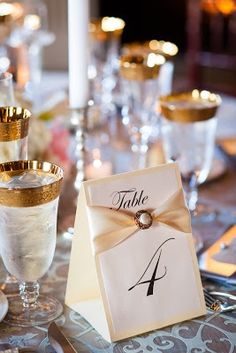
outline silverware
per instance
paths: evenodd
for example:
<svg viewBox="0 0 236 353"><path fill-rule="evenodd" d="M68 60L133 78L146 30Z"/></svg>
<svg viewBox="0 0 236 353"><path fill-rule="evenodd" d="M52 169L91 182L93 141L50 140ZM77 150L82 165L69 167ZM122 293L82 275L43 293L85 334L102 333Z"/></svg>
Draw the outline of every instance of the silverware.
<svg viewBox="0 0 236 353"><path fill-rule="evenodd" d="M53 322L49 325L48 332L48 338L51 345L55 350L58 353L77 353L77 352L63 333L59 328L55 322Z"/></svg>
<svg viewBox="0 0 236 353"><path fill-rule="evenodd" d="M225 292L211 291L210 294L214 296L224 297L230 299L234 301L236 301L236 295L234 295L230 293Z"/></svg>
<svg viewBox="0 0 236 353"><path fill-rule="evenodd" d="M211 273L207 271L201 270L201 276L207 279L210 279L217 282L229 285L235 285L236 283L236 279L235 275L230 275L232 276L227 277L213 273Z"/></svg>
<svg viewBox="0 0 236 353"><path fill-rule="evenodd" d="M231 305L226 301L222 301L222 299L213 295L212 296L212 292L210 292L206 289L204 287L203 292L204 290L204 295L207 308L215 312L226 312L236 310L236 304L232 305Z"/></svg>

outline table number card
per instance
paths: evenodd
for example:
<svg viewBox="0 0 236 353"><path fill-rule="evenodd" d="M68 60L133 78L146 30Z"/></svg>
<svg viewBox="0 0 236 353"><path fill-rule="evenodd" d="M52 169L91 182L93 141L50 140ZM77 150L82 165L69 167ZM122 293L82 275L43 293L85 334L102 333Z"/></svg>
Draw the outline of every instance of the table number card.
<svg viewBox="0 0 236 353"><path fill-rule="evenodd" d="M205 305L195 251L191 232L190 217L185 205L179 171L176 163L119 175L101 179L84 182L79 195L70 263L66 295L66 304L86 318L103 337L109 341L115 341L196 317L206 313Z"/></svg>

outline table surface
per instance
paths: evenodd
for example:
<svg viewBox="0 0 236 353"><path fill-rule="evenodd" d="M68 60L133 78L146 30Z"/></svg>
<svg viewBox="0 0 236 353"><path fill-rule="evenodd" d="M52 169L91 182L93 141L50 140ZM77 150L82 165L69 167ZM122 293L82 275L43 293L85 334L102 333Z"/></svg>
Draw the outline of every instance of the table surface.
<svg viewBox="0 0 236 353"><path fill-rule="evenodd" d="M236 353L236 311L221 314L208 312L206 316L180 323L142 335L111 344L106 342L80 315L65 306L63 315L56 321L78 352L133 352L137 353L146 352L190 353L203 352ZM63 231L69 226L73 226L76 207L76 196L72 181L75 176L75 168L68 170L64 183L59 208L59 216L57 246L53 263L47 274L41 281L41 292L56 296L63 304L70 256L71 240L63 235ZM227 169L217 177L207 182L200 187L200 197L219 210L224 212L224 216L214 222L202 224L196 228L204 239L204 248L206 248L219 238L226 228L235 220L229 213L236 210L236 170L228 164ZM39 327L25 328L9 326L2 322L0 326L0 344L9 344L15 347L36 347L43 352L53 352L53 348L49 344L47 336L47 325ZM232 121L232 107L236 112L236 99L229 98L225 106L225 110L221 110L222 114L220 125L225 127L225 121ZM236 293L236 286L228 286L207 280L203 280L208 287L231 291ZM124 158L124 147L113 143L113 151L118 159ZM5 276L2 264L0 270L0 282ZM230 133L236 135L236 128L231 126ZM223 138L227 137L224 129Z"/></svg>

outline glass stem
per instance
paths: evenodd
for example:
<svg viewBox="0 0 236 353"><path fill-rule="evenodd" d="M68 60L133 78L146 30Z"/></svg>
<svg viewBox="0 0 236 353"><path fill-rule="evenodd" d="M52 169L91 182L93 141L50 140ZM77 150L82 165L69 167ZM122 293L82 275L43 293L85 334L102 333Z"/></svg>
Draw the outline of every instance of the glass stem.
<svg viewBox="0 0 236 353"><path fill-rule="evenodd" d="M192 185L191 186L191 183L186 186L185 187L186 201L189 209L191 213L192 215L196 209L198 198L198 191L197 186L196 184Z"/></svg>
<svg viewBox="0 0 236 353"><path fill-rule="evenodd" d="M21 282L19 285L20 296L23 302L23 307L33 309L37 307L37 301L39 294L39 290L40 286L38 282L36 281L32 282Z"/></svg>
<svg viewBox="0 0 236 353"><path fill-rule="evenodd" d="M134 136L136 137L131 136L131 149L133 153L133 169L139 169L146 168L147 166L147 159L148 147L148 143L147 139L143 138L142 134L138 135L140 136Z"/></svg>

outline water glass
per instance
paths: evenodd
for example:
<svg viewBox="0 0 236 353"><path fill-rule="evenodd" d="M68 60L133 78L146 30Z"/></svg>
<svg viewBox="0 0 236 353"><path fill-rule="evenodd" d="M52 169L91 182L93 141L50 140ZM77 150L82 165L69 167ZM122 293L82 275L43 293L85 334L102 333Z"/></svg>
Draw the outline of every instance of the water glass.
<svg viewBox="0 0 236 353"><path fill-rule="evenodd" d="M186 194L186 199L189 209L193 213L194 219L203 220L210 220L213 216L212 210L203 205L198 203L198 185L206 181L212 164L215 144L215 138L217 123L216 113L221 101L220 97L213 93L204 90L200 91L196 89L190 92L173 94L167 96L161 97L160 102L163 116L162 127L163 148L167 161L177 161L179 165Z"/></svg>
<svg viewBox="0 0 236 353"><path fill-rule="evenodd" d="M24 326L32 326L44 324L57 318L62 312L62 306L59 301L52 297L45 296L39 294L39 285L38 280L48 271L53 259L56 243L56 237L57 213L60 187L63 176L63 172L61 168L48 162L29 161L18 161L8 162L0 164L0 224L1 230L0 234L1 254L5 267L10 274L16 277L19 283L19 294L13 294L8 296L9 308L5 321L13 325Z"/></svg>

